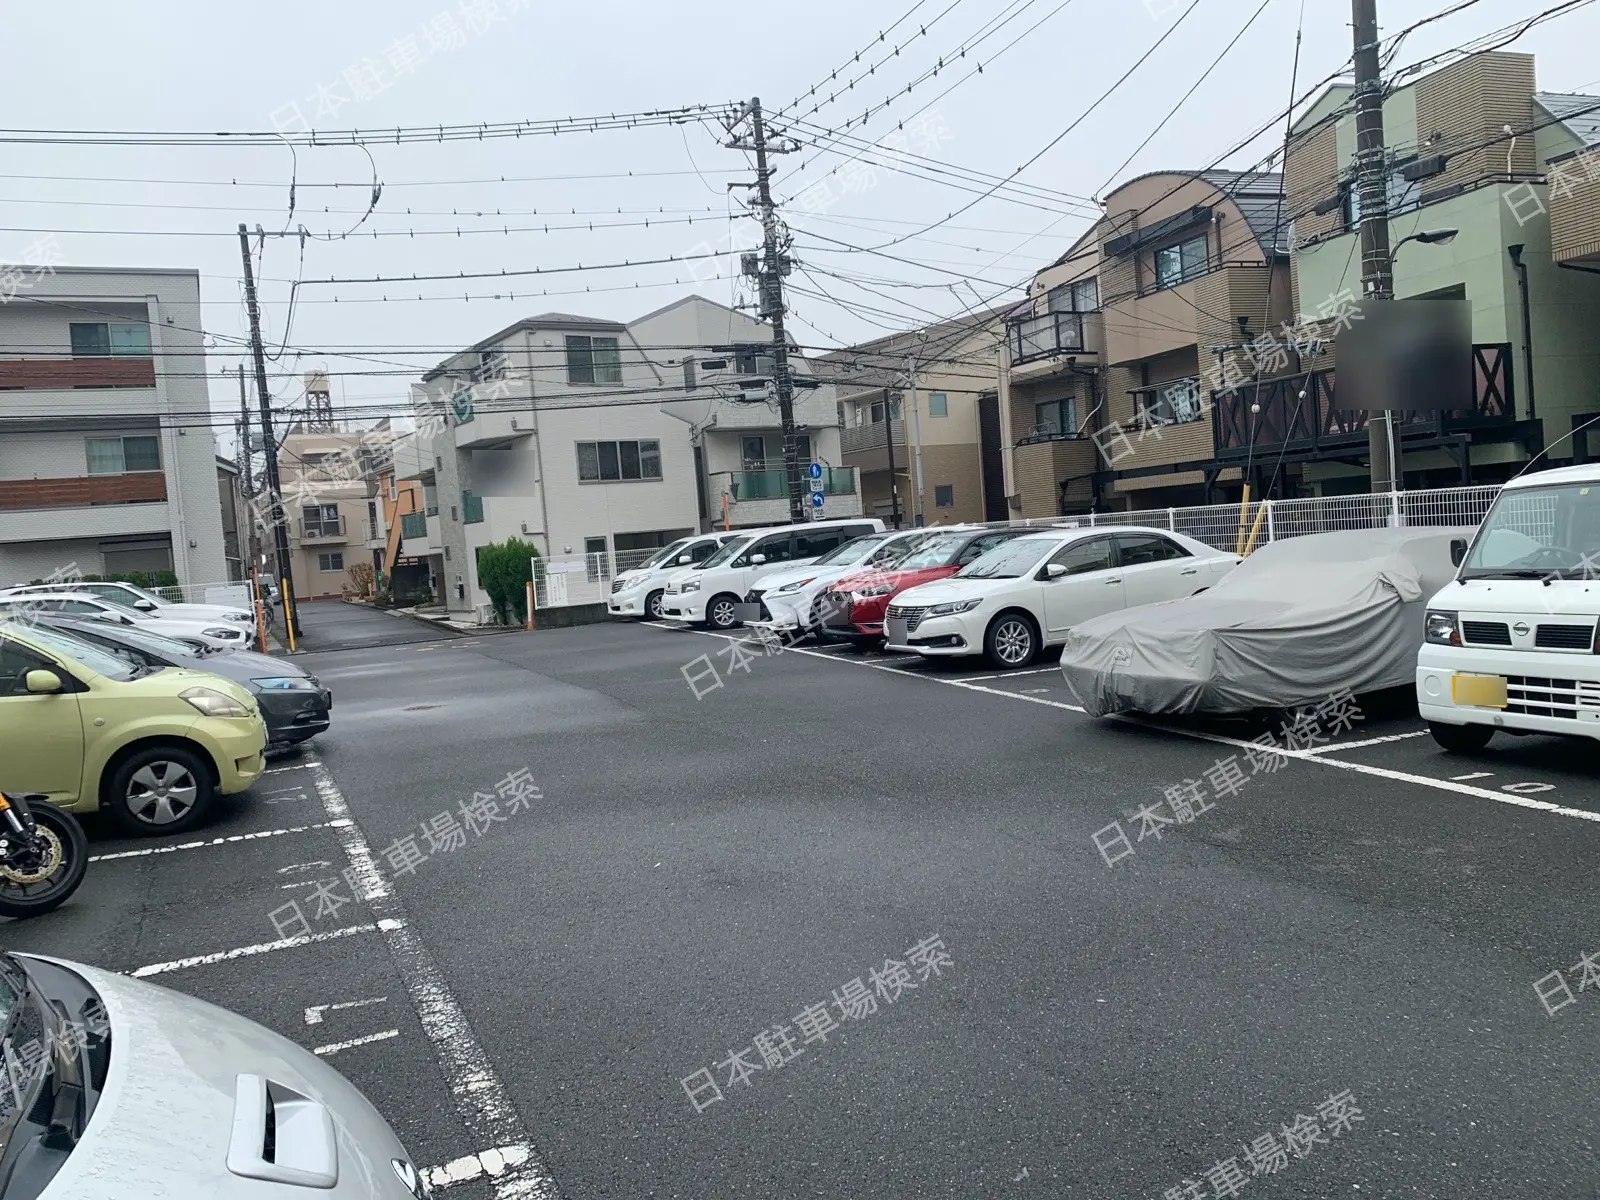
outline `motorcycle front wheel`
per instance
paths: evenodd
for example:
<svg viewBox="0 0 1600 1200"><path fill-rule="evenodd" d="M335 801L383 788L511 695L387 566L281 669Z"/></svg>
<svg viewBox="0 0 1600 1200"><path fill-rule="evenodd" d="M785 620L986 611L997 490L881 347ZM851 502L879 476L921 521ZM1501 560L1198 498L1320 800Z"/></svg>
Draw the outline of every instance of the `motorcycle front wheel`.
<svg viewBox="0 0 1600 1200"><path fill-rule="evenodd" d="M50 804L38 802L31 807L35 826L31 845L18 845L14 834L7 834L7 848L0 855L0 916L20 919L37 916L55 909L73 894L83 880L88 865L89 851L86 836L72 815Z"/></svg>

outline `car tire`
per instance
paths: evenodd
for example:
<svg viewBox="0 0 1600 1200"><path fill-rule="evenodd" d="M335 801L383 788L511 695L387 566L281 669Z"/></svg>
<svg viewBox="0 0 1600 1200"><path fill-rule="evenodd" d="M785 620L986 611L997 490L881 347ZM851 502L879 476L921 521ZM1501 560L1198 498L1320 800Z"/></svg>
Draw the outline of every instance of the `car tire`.
<svg viewBox="0 0 1600 1200"><path fill-rule="evenodd" d="M645 618L652 621L659 621L663 619L662 605L664 593L661 589L648 594L645 604Z"/></svg>
<svg viewBox="0 0 1600 1200"><path fill-rule="evenodd" d="M160 744L142 748L120 761L107 782L104 803L114 820L128 831L146 837L184 832L205 818L217 793L210 766L196 751L179 745Z"/></svg>
<svg viewBox="0 0 1600 1200"><path fill-rule="evenodd" d="M1037 627L1031 618L1022 612L1010 611L1002 613L991 622L984 639L985 656L992 667L1001 670L1021 669L1031 664L1040 652L1040 638Z"/></svg>
<svg viewBox="0 0 1600 1200"><path fill-rule="evenodd" d="M732 629L739 624L736 610L737 598L729 594L719 594L708 601L706 608L706 621L713 629L720 630Z"/></svg>
<svg viewBox="0 0 1600 1200"><path fill-rule="evenodd" d="M1435 722L1429 722L1429 731L1433 739L1445 751L1452 754L1468 754L1484 750L1496 732L1493 727L1480 725L1454 725Z"/></svg>

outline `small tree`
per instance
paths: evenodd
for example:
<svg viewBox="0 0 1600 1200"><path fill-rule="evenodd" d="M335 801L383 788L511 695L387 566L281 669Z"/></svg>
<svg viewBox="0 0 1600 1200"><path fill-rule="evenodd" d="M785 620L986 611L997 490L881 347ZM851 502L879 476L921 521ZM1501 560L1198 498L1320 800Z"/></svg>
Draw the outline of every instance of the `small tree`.
<svg viewBox="0 0 1600 1200"><path fill-rule="evenodd" d="M358 598L365 599L371 596L373 590L374 570L371 564L366 562L358 562L351 565L347 570L347 574L350 580L348 587Z"/></svg>
<svg viewBox="0 0 1600 1200"><path fill-rule="evenodd" d="M526 585L533 577L532 559L538 555L537 547L516 537L503 542L487 544L478 551L477 564L479 582L489 596L499 622L508 625L515 619L518 624L526 619Z"/></svg>

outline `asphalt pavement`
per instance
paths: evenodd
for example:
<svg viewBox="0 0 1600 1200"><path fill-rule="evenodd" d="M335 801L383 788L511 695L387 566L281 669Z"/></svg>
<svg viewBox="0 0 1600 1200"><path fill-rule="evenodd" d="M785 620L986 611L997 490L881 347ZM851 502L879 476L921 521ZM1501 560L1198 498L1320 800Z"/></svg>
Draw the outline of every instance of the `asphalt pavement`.
<svg viewBox="0 0 1600 1200"><path fill-rule="evenodd" d="M1593 1114L1600 1105L1600 963L1583 987L1582 955L1600 953L1600 774L1592 745L1504 737L1468 758L1440 753L1404 705L1334 706L1274 752L1250 744L1261 731L1228 723L1091 720L1074 708L1054 667L1013 674L824 648L764 654L752 643L660 626L616 625L350 649L300 659L335 691L334 727L187 838L132 843L95 829L97 861L77 899L54 915L0 927L0 942L131 971L235 1009L322 1053L371 1097L450 1196L945 1197L1469 1196L1592 1197L1600 1193ZM280 928L292 899L305 929Z"/></svg>
<svg viewBox="0 0 1600 1200"><path fill-rule="evenodd" d="M345 650L386 645L404 645L448 640L465 636L448 626L409 615L336 600L310 600L299 603L300 628L296 649L307 652Z"/></svg>

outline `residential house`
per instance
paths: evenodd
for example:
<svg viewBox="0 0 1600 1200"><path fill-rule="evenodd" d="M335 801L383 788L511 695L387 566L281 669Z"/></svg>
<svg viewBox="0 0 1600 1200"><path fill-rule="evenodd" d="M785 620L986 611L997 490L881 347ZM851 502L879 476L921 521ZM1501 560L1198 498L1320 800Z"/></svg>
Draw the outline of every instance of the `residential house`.
<svg viewBox="0 0 1600 1200"><path fill-rule="evenodd" d="M409 599L425 587L433 592L436 583L427 554L409 556L404 553L403 540L408 535L426 540L426 500L421 483L415 478L399 479L400 470L392 455L378 467L376 481L376 498L384 541L381 572L387 579L391 593L399 600Z"/></svg>
<svg viewBox="0 0 1600 1200"><path fill-rule="evenodd" d="M1600 97L1540 93L1531 55L1499 51L1471 55L1390 92L1384 102L1385 135L1390 150L1389 221L1396 297L1459 297L1470 312L1473 364L1471 397L1459 412L1406 413L1397 423L1406 488L1505 480L1548 445L1550 462L1572 458L1574 425L1600 412L1600 225L1600 155L1585 152L1600 139ZM1340 294L1360 296L1359 209L1354 186L1354 124L1348 84L1332 85L1295 124L1287 157L1287 204L1294 215L1296 307L1309 316ZM1367 490L1366 417L1332 410L1332 359L1326 355L1307 366L1304 384L1244 389L1219 404L1219 452L1225 459L1280 457L1301 475L1303 490L1327 493ZM1416 234L1455 230L1448 244L1418 242ZM1261 405L1252 440L1247 406Z"/></svg>
<svg viewBox="0 0 1600 1200"><path fill-rule="evenodd" d="M791 515L781 422L773 382L774 363L771 328L743 313L694 294L628 323L631 341L677 393L661 403L661 411L681 421L694 453L697 527L736 528L788 523ZM819 380L815 367L790 346L788 362L795 385L793 408L800 463L821 467L822 518L860 515L863 503L855 472L845 460L840 438L840 418L833 388Z"/></svg>
<svg viewBox="0 0 1600 1200"><path fill-rule="evenodd" d="M679 391L679 378L640 349L620 323L561 313L545 313L504 328L437 365L412 391L420 428L395 447L398 479L420 485L427 509L420 538L403 532L402 556L429 561L451 612L487 620L489 601L476 576L476 550L513 537L530 541L542 555L594 554L597 570L610 570L611 554L656 548L698 526L694 460L687 426L659 411L661 396Z"/></svg>
<svg viewBox="0 0 1600 1200"><path fill-rule="evenodd" d="M295 423L287 432L278 451L278 466L288 537L295 595L301 599L338 597L353 580L349 570L359 564L370 565L375 575L385 570L386 529L379 509L377 479L389 456L393 435L386 418L371 430L343 430Z"/></svg>
<svg viewBox="0 0 1600 1200"><path fill-rule="evenodd" d="M249 579L253 548L251 515L248 498L244 494L239 465L231 459L218 455L216 459L217 487L222 526L226 577L231 583Z"/></svg>
<svg viewBox="0 0 1600 1200"><path fill-rule="evenodd" d="M864 343L823 357L817 365L832 380L839 399L843 464L859 472L864 510L889 522L897 515L903 525L1005 520L1009 517L1001 458L1001 428L995 378L1000 350L1007 329L1005 308L997 308Z"/></svg>
<svg viewBox="0 0 1600 1200"><path fill-rule="evenodd" d="M0 586L73 570L82 573L175 572L183 584L197 587L228 580L213 441L203 415L210 410L198 273L192 270L83 268L44 265L17 278L15 294L0 309L0 431Z"/></svg>

